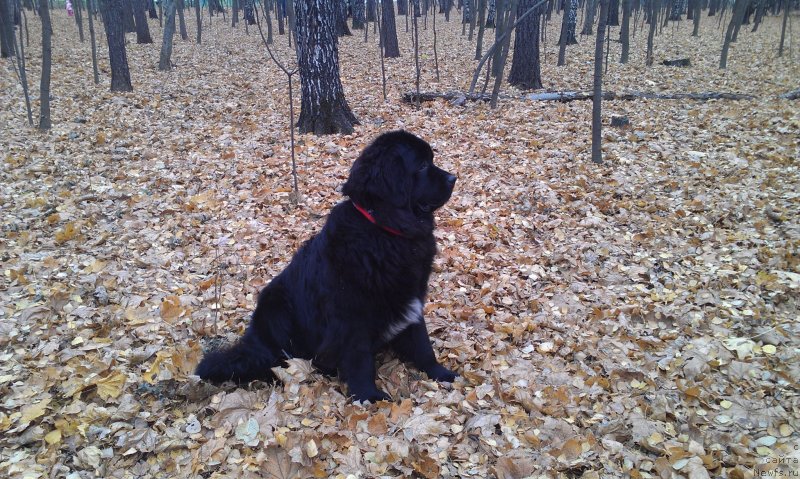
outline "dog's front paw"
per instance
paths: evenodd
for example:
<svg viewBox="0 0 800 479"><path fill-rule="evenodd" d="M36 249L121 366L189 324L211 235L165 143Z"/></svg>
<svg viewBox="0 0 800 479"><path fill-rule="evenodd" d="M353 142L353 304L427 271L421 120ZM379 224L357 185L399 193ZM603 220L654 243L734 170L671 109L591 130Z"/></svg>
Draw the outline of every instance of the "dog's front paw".
<svg viewBox="0 0 800 479"><path fill-rule="evenodd" d="M358 401L362 402L368 401L373 404L377 403L379 401L391 401L391 396L384 392L377 389L370 391L353 392L352 395L354 401Z"/></svg>
<svg viewBox="0 0 800 479"><path fill-rule="evenodd" d="M452 371L439 364L437 364L434 366L426 369L426 373L430 378L435 380L439 382L445 382L452 383L458 375Z"/></svg>

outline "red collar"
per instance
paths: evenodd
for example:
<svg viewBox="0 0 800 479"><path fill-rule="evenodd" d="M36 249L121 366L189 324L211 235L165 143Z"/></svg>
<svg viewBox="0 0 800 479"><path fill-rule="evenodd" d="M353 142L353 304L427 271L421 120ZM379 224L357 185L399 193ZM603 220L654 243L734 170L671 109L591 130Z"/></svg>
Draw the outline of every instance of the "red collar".
<svg viewBox="0 0 800 479"><path fill-rule="evenodd" d="M397 230L387 226L378 224L372 214L363 207L354 201L351 200L352 203L357 210L368 220L372 223L395 236L406 237L403 233Z"/></svg>

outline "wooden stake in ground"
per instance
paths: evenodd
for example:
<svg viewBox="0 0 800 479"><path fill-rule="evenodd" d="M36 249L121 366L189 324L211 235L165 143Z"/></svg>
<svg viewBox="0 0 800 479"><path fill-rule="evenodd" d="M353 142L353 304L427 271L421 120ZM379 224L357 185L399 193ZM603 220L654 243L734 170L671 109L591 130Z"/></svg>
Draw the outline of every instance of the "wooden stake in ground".
<svg viewBox="0 0 800 479"><path fill-rule="evenodd" d="M42 23L42 66L40 86L40 113L39 130L47 130L51 128L50 104L50 91L52 56L51 44L52 30L52 26L47 1L40 0L39 5L39 13Z"/></svg>
<svg viewBox="0 0 800 479"><path fill-rule="evenodd" d="M594 92L592 116L592 142L591 146L592 156L593 163L602 163L601 138L601 130L602 78L603 44L605 39L609 0L600 0L600 15L595 46L594 67Z"/></svg>

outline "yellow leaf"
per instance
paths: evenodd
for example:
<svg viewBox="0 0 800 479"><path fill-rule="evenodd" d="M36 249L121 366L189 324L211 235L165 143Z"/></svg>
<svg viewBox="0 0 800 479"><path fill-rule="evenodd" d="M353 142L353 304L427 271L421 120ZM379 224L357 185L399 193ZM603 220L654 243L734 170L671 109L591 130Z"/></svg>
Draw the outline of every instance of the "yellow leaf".
<svg viewBox="0 0 800 479"><path fill-rule="evenodd" d="M28 406L22 408L20 422L23 423L28 423L37 418L42 416L45 412L47 407L52 399L47 398L35 404Z"/></svg>
<svg viewBox="0 0 800 479"><path fill-rule="evenodd" d="M54 429L54 430L48 433L44 438L47 443L51 445L59 443L61 441L62 437L61 431L58 429Z"/></svg>
<svg viewBox="0 0 800 479"><path fill-rule="evenodd" d="M781 436L786 437L790 436L794 431L793 427L788 424L785 423L781 425L779 429Z"/></svg>
<svg viewBox="0 0 800 479"><path fill-rule="evenodd" d="M98 379L95 383L97 387L97 392L101 399L106 400L110 398L115 398L120 395L126 381L127 376L121 372L117 372L106 377Z"/></svg>
<svg viewBox="0 0 800 479"><path fill-rule="evenodd" d="M765 354L770 355L776 354L776 347L773 345L768 345L770 344L762 346L762 350Z"/></svg>
<svg viewBox="0 0 800 479"><path fill-rule="evenodd" d="M184 313L184 310L180 303L180 298L174 295L172 295L164 298L160 306L160 314L162 318L167 321L171 321L176 319Z"/></svg>
<svg viewBox="0 0 800 479"><path fill-rule="evenodd" d="M63 228L55 233L55 239L56 243L62 243L70 240L75 238L79 234L79 229L74 222L67 222Z"/></svg>

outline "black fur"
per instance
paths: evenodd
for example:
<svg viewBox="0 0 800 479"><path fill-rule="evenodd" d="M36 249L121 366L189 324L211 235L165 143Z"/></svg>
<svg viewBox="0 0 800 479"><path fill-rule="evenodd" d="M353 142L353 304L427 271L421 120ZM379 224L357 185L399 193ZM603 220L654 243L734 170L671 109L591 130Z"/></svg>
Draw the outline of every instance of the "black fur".
<svg viewBox="0 0 800 479"><path fill-rule="evenodd" d="M426 142L405 131L393 131L380 136L357 157L342 191L349 199L334 206L321 231L302 246L286 269L261 291L251 322L244 336L232 347L208 353L197 367L197 375L214 383L229 380L240 382L274 378L270 368L282 364L287 357L310 359L325 374L338 374L346 382L353 399L373 401L390 398L375 386L375 353L386 344L434 380L452 382L456 375L438 363L433 352L422 314L433 258L436 252L433 211L445 204L451 195L456 178L432 164L433 152ZM355 202L372 214L375 224L356 209Z"/></svg>

